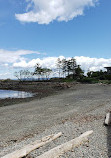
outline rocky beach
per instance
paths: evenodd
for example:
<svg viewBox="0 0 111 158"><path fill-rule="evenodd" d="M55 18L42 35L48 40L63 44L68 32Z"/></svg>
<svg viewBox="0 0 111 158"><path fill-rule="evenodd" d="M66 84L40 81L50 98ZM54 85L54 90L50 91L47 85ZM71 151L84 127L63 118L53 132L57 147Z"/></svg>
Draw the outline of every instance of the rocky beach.
<svg viewBox="0 0 111 158"><path fill-rule="evenodd" d="M3 101L1 99L0 103L1 107L0 108L0 157L18 149L22 148L23 146L41 138L48 135L60 132L62 132L62 136L54 141L42 147L31 152L27 157L34 158L51 149L54 147L70 140L89 130L93 130L93 133L90 137L88 142L61 156L61 158L71 158L75 157L84 158L107 158L111 156L111 145L110 141L111 137L110 127L105 127L103 123L106 112L111 109L111 85L101 84L93 84L63 83L39 83L37 88L34 84L32 89L28 90L30 86L23 86L19 85L20 88L16 88L15 83L14 86L16 90L21 90L25 89L25 91L30 92L38 93L39 95L32 98L22 99L4 99L4 105L2 105ZM11 84L6 87L5 85L5 89L10 89L8 88L15 90ZM43 88L41 90L40 86L41 84ZM9 104L11 106L5 106ZM27 87L26 89L23 87Z"/></svg>

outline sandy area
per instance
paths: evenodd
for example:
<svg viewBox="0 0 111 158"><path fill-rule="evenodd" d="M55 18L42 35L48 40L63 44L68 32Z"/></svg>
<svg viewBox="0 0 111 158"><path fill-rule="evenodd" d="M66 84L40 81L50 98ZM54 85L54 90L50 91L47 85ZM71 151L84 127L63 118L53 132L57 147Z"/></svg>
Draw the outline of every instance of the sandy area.
<svg viewBox="0 0 111 158"><path fill-rule="evenodd" d="M84 157L91 157L92 152L93 153L92 157L100 157L107 158L110 154L110 144L107 138L110 134L110 129L106 129L103 125L104 117L107 110L111 109L110 105L111 103L111 85L89 84L76 84L70 88L65 90L60 91L56 94L37 100L33 100L29 102L17 104L11 106L1 107L0 110L0 135L1 145L0 143L1 151L1 155L3 155L10 152L10 151L20 147L23 141L22 145L36 139L34 138L39 138L44 135L59 131L60 129L64 134L64 139L61 138L57 143L51 145L50 148L54 147L54 145L60 144L67 140L69 140L75 136L79 135L84 132L88 130L93 129L95 133L92 140L92 144L88 146L89 148L90 156L88 156L87 152L80 153L84 148L84 152L85 151L84 147L80 150L76 151L76 158L79 152L81 158L82 158L85 153L87 154ZM94 145L97 138L101 145L96 147L98 152L94 153ZM65 157L73 158L75 153L71 153L74 155L69 154ZM49 146L44 149L44 150L49 149ZM98 138L99 131L101 133ZM40 150L39 153L43 153ZM31 157L34 157L33 153ZM99 151L99 156L97 155ZM107 157L107 153L109 154ZM86 147L87 148L87 144Z"/></svg>

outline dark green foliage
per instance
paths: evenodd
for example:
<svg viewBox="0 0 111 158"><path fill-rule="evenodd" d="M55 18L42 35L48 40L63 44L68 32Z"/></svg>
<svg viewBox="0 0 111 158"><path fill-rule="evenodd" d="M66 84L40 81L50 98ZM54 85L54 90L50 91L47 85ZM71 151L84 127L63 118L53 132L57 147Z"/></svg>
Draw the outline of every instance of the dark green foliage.
<svg viewBox="0 0 111 158"><path fill-rule="evenodd" d="M75 67L75 78L80 79L82 79L84 74L84 72L81 68L79 64L76 69Z"/></svg>
<svg viewBox="0 0 111 158"><path fill-rule="evenodd" d="M88 72L87 75L89 78L95 78L93 79L103 80L108 79L109 74L108 76L107 73L102 71L102 70L99 71L94 71L96 72L90 71ZM110 77L109 76L109 78L110 78Z"/></svg>
<svg viewBox="0 0 111 158"><path fill-rule="evenodd" d="M111 80L111 75L106 75L104 76L106 80Z"/></svg>
<svg viewBox="0 0 111 158"><path fill-rule="evenodd" d="M74 58L68 59L70 60L64 59L60 60L60 58L57 59L57 63L56 66L57 64L57 69L59 74L59 78L62 74L62 77L64 77L68 76L72 74L72 78L74 79L75 75L75 70L77 67L76 60Z"/></svg>
<svg viewBox="0 0 111 158"><path fill-rule="evenodd" d="M52 70L47 68L43 68L38 64L36 64L34 73L32 74L35 75L39 78L38 79L39 81L41 77L42 78L48 79L50 74L51 74Z"/></svg>
<svg viewBox="0 0 111 158"><path fill-rule="evenodd" d="M87 76L90 77L91 77L91 73L93 72L89 71L88 70Z"/></svg>
<svg viewBox="0 0 111 158"><path fill-rule="evenodd" d="M93 78L84 77L84 78L76 80L79 82L83 83L87 83L91 84L94 83L98 83L98 80Z"/></svg>

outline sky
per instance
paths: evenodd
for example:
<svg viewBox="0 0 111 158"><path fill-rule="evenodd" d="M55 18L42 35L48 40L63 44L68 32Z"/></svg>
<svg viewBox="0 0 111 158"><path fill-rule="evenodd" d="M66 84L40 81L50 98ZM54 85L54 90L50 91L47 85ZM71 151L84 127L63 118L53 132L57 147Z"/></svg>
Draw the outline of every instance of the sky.
<svg viewBox="0 0 111 158"><path fill-rule="evenodd" d="M104 66L111 66L111 4L111 0L46 0L0 0L0 79L10 78L14 79L14 72L23 69L28 69L33 70L36 63L40 63L41 66L54 69L56 65L56 61L59 56L61 59L66 58L73 57L76 59L77 63L81 65L82 69L86 72L89 70L91 71L104 70Z"/></svg>

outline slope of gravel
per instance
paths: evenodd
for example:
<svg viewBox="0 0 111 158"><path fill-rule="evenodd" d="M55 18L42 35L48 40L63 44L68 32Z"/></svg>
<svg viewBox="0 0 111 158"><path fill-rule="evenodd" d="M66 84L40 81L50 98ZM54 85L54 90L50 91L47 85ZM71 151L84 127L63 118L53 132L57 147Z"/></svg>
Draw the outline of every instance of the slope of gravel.
<svg viewBox="0 0 111 158"><path fill-rule="evenodd" d="M111 131L110 127L106 127L103 125L104 119L104 117L107 111L111 109L110 89L111 87L110 86L96 85L95 84L92 88L92 85L87 85L89 86L82 85L81 88L76 87L76 91L73 90L65 92L59 95L51 97L46 98L42 100L41 99L42 105L43 104L45 100L45 105L48 98L52 99L52 104L50 105L54 105L57 109L58 102L59 104L59 108L56 112L55 108L55 115L51 115L50 119L48 119L49 123L53 121L53 125L49 126L45 125L45 130L44 130L38 133L40 134L35 133L31 133L34 135L29 135L29 137L25 137L24 139L12 140L6 141L4 137L1 142L0 157L15 150L20 148L26 144L30 143L38 139L40 139L44 136L49 135L53 133L57 133L61 131L63 134L61 137L54 141L30 153L27 157L31 157L34 158L39 155L53 148L78 136L84 132L88 130L92 130L94 131L92 135L90 137L88 142L73 150L60 157L63 158L74 158L72 157L81 158L107 158L111 156L111 146L110 142L111 137L109 137L111 132ZM68 108L64 110L62 110L63 105ZM59 113L60 108L63 112ZM52 116L54 117L50 122L50 120ZM23 108L21 104L19 108ZM46 115L50 113L45 112ZM47 104L48 109L50 110L51 106L50 109ZM57 119L59 120L60 119L62 121L57 121ZM53 100L56 99L56 102ZM10 134L9 137L11 138ZM36 124L35 127L36 129Z"/></svg>

